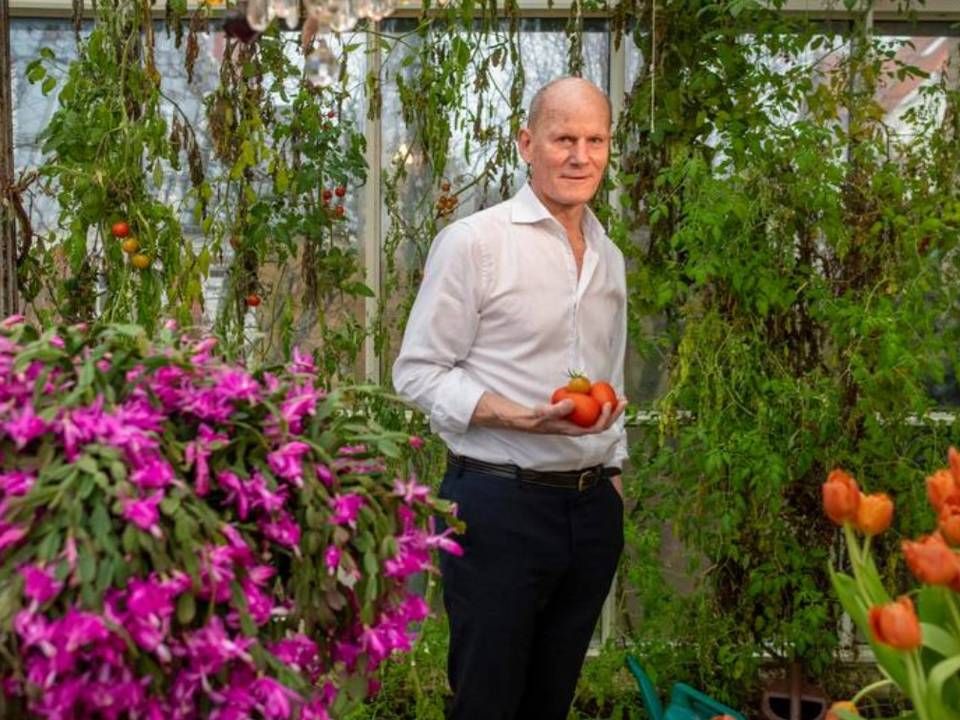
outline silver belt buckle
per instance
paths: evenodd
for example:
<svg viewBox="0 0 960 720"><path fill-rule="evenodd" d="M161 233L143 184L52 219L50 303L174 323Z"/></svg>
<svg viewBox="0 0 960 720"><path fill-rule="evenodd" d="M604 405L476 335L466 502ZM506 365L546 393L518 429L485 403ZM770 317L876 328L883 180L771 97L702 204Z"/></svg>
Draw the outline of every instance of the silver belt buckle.
<svg viewBox="0 0 960 720"><path fill-rule="evenodd" d="M588 487L585 483L591 477L595 470L590 469L582 472L581 473L578 480L578 491L581 492Z"/></svg>

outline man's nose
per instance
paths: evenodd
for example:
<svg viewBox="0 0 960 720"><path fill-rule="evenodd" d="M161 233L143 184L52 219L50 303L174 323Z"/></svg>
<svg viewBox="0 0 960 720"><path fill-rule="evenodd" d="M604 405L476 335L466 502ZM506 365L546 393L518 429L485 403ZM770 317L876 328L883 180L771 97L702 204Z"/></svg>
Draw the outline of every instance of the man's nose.
<svg viewBox="0 0 960 720"><path fill-rule="evenodd" d="M587 142L584 138L575 142L571 149L570 158L571 161L576 164L585 164L589 159Z"/></svg>

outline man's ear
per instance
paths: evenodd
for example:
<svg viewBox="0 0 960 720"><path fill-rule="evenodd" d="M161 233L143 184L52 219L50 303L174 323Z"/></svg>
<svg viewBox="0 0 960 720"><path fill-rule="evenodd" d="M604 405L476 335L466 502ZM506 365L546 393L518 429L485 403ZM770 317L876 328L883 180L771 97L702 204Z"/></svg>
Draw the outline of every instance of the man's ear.
<svg viewBox="0 0 960 720"><path fill-rule="evenodd" d="M529 164L531 158L530 145L531 147L532 137L528 128L524 127L520 129L517 138L517 147L520 154L524 161Z"/></svg>

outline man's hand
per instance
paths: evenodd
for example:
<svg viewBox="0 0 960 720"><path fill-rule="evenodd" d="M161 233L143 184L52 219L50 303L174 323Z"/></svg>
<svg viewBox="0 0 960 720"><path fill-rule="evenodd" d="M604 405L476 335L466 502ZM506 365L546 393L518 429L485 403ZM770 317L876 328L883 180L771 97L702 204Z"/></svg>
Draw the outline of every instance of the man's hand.
<svg viewBox="0 0 960 720"><path fill-rule="evenodd" d="M601 408L601 412L596 422L591 427L582 427L564 418L575 408L572 400L564 399L557 403L533 407L535 420L531 432L577 436L603 432L613 425L626 408L628 401L624 398L619 398L615 407L610 403L604 403Z"/></svg>
<svg viewBox="0 0 960 720"><path fill-rule="evenodd" d="M608 429L622 414L627 404L626 398L620 398L615 407L609 403L605 403L595 424L590 427L581 427L564 418L573 410L573 401L566 399L557 403L542 405L530 408L490 392L486 392L481 396L470 422L479 426L508 428L532 433L577 436L600 433Z"/></svg>

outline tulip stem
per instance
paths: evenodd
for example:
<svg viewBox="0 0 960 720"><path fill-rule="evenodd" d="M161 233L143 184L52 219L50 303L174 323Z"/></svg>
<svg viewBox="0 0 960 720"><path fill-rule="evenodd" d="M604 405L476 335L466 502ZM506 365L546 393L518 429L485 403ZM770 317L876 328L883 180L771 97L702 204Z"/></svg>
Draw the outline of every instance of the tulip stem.
<svg viewBox="0 0 960 720"><path fill-rule="evenodd" d="M947 599L947 603L956 632L960 635L960 611L957 607L956 600L952 591L948 589L945 593Z"/></svg>
<svg viewBox="0 0 960 720"><path fill-rule="evenodd" d="M873 683L863 688L851 698L851 702L856 706L862 698L880 688L895 684L891 679L887 678Z"/></svg>
<svg viewBox="0 0 960 720"><path fill-rule="evenodd" d="M852 526L849 522L843 524L844 533L855 581L861 596L868 606L874 603L870 595L867 591L862 577L863 557L861 550Z"/></svg>
<svg viewBox="0 0 960 720"><path fill-rule="evenodd" d="M930 720L926 705L925 680L919 654L916 650L912 650L907 655L907 660L906 665L908 673L908 681L910 685L909 692L916 713L919 720Z"/></svg>

